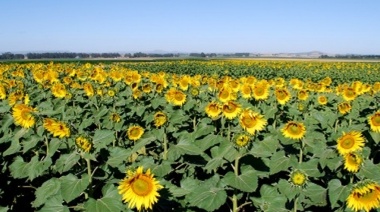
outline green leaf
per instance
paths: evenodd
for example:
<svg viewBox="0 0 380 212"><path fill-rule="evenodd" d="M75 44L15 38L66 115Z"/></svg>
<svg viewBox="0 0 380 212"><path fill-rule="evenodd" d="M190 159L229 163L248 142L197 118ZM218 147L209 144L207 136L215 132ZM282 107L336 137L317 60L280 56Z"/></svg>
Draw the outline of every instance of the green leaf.
<svg viewBox="0 0 380 212"><path fill-rule="evenodd" d="M279 172L282 171L287 171L290 166L293 159L294 161L294 158L288 157L285 156L285 152L283 151L278 151L271 157L270 162L268 165L270 169L270 174L274 174Z"/></svg>
<svg viewBox="0 0 380 212"><path fill-rule="evenodd" d="M58 149L62 143L60 139L54 138L52 139L48 142L48 157L52 157Z"/></svg>
<svg viewBox="0 0 380 212"><path fill-rule="evenodd" d="M337 204L339 200L341 203L342 204L344 203L346 199L349 194L349 188L346 187L348 186L342 186L340 180L338 179L332 179L328 184L328 194L329 198L332 208L342 206Z"/></svg>
<svg viewBox="0 0 380 212"><path fill-rule="evenodd" d="M107 148L107 145L113 142L115 139L114 131L108 130L98 130L100 129L96 130L94 135L93 138L93 143L95 148L99 149L103 148Z"/></svg>
<svg viewBox="0 0 380 212"><path fill-rule="evenodd" d="M55 164L55 167L58 172L61 173L65 172L69 170L79 161L80 157L76 152L74 152L70 154L65 154L61 155L59 159L58 158Z"/></svg>
<svg viewBox="0 0 380 212"><path fill-rule="evenodd" d="M22 143L23 148L23 152L24 154L29 150L32 148L33 148L37 145L40 140L41 142L43 138L39 136L35 135L31 135L31 136L25 139Z"/></svg>
<svg viewBox="0 0 380 212"><path fill-rule="evenodd" d="M40 176L51 166L52 162L51 158L45 158L44 160L40 161L39 162L39 158L36 154L36 156L32 157L31 161L28 164L28 179L32 180L39 176Z"/></svg>
<svg viewBox="0 0 380 212"><path fill-rule="evenodd" d="M278 188L280 193L286 196L288 200L292 200L298 193L299 195L300 190L299 188L291 185L287 180L281 179L280 179L277 185L277 189Z"/></svg>
<svg viewBox="0 0 380 212"><path fill-rule="evenodd" d="M13 117L9 114L4 114L2 115L1 124L1 132L2 132L6 133L8 130L10 125L11 126L13 123Z"/></svg>
<svg viewBox="0 0 380 212"><path fill-rule="evenodd" d="M175 197L179 197L187 195L198 188L198 187L201 182L201 181L189 178L184 178L180 183L180 187L174 186L169 186L169 190L171 194Z"/></svg>
<svg viewBox="0 0 380 212"><path fill-rule="evenodd" d="M380 167L378 164L374 164L373 162L369 160L365 160L362 166L357 174L357 175L363 177L361 178L366 178L374 180L378 182L380 182L380 174L379 176L380 171Z"/></svg>
<svg viewBox="0 0 380 212"><path fill-rule="evenodd" d="M110 155L109 160L108 158L107 164L111 166L112 167L116 167L118 166L128 159L128 156L130 152L130 149L128 150L124 148L116 147L110 147L109 149Z"/></svg>
<svg viewBox="0 0 380 212"><path fill-rule="evenodd" d="M323 173L320 172L318 168L318 163L319 163L318 159L312 159L304 163L298 164L297 168L305 172L308 176L313 177L318 177L323 176Z"/></svg>
<svg viewBox="0 0 380 212"><path fill-rule="evenodd" d="M9 208L8 207L4 207L0 206L0 212L8 212L9 210Z"/></svg>
<svg viewBox="0 0 380 212"><path fill-rule="evenodd" d="M196 127L196 129L194 131L194 135L193 135L195 139L205 135L207 135L213 132L214 132L215 128L214 126L210 125L206 124L208 123L200 122Z"/></svg>
<svg viewBox="0 0 380 212"><path fill-rule="evenodd" d="M48 199L43 207L38 211L41 212L68 212L70 211L68 207L63 205L62 202L62 198L59 194Z"/></svg>
<svg viewBox="0 0 380 212"><path fill-rule="evenodd" d="M199 140L196 140L195 143L201 150L203 152L212 146L219 144L219 141L223 139L223 137L219 135L210 134Z"/></svg>
<svg viewBox="0 0 380 212"><path fill-rule="evenodd" d="M250 152L253 156L258 157L268 157L273 155L279 147L280 145L278 140L276 136L270 135L266 136L265 136L264 140L255 142L254 141L253 146Z"/></svg>
<svg viewBox="0 0 380 212"><path fill-rule="evenodd" d="M60 181L56 178L51 178L42 184L35 192L35 194L36 198L32 204L33 207L38 207L44 204L48 198L52 196L57 194L60 190L61 189L61 185Z"/></svg>
<svg viewBox="0 0 380 212"><path fill-rule="evenodd" d="M195 191L190 193L186 198L189 202L191 206L193 206L209 211L213 211L221 207L226 202L227 194L223 188L204 186L203 187L201 183Z"/></svg>
<svg viewBox="0 0 380 212"><path fill-rule="evenodd" d="M262 211L269 212L283 212L287 211L286 206L287 198L284 196L278 193L277 189L275 187L267 185L263 185L260 189L260 196L259 198L255 197L252 197L251 200L253 201L254 205L258 206Z"/></svg>
<svg viewBox="0 0 380 212"><path fill-rule="evenodd" d="M24 162L23 158L21 156L17 156L14 161L9 167L11 174L14 178L24 178L28 176L28 170L29 168L28 163Z"/></svg>
<svg viewBox="0 0 380 212"><path fill-rule="evenodd" d="M73 200L77 198L87 187L89 184L89 180L90 178L88 174L83 174L81 179L79 179L74 175L70 173L68 175L60 177L61 187L62 185L61 193L64 200L68 203Z"/></svg>
<svg viewBox="0 0 380 212"><path fill-rule="evenodd" d="M21 148L21 147L20 143L18 139L13 139L9 148L5 151L4 151L2 155L5 156L11 155L18 152Z"/></svg>
<svg viewBox="0 0 380 212"><path fill-rule="evenodd" d="M304 193L305 196L308 197L311 202L310 206L311 205L318 206L323 206L327 205L326 197L326 193L327 193L326 189L319 185L309 182Z"/></svg>
<svg viewBox="0 0 380 212"><path fill-rule="evenodd" d="M112 185L110 186L106 185L106 189L103 188L103 195L105 195L101 198L96 200L92 198L88 198L90 199L84 204L86 211L97 212L109 212L124 211L125 206L122 202L121 196L118 193L118 191L116 187Z"/></svg>
<svg viewBox="0 0 380 212"><path fill-rule="evenodd" d="M229 172L224 176L223 181L229 185L242 191L247 192L251 192L255 191L258 185L258 179L254 169L250 168L249 169L242 171L242 174L237 176L233 172Z"/></svg>

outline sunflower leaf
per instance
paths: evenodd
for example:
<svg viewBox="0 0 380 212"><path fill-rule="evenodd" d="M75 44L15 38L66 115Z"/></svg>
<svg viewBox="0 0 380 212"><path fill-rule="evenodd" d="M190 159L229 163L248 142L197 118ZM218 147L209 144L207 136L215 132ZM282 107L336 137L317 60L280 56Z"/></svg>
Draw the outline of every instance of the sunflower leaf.
<svg viewBox="0 0 380 212"><path fill-rule="evenodd" d="M127 155L129 154L130 150L131 149L126 149L118 147L110 147L109 150L110 156L107 162L107 164L111 166L112 167L116 167L128 159Z"/></svg>
<svg viewBox="0 0 380 212"><path fill-rule="evenodd" d="M201 184L196 190L190 193L187 197L191 206L193 206L209 211L213 211L219 208L226 202L227 195L226 191L222 188L212 187L207 186L209 185L203 186L206 184Z"/></svg>
<svg viewBox="0 0 380 212"><path fill-rule="evenodd" d="M93 138L93 143L95 148L99 149L106 148L108 144L110 144L115 138L114 131L108 130L98 130L100 129L96 130L94 135Z"/></svg>
<svg viewBox="0 0 380 212"><path fill-rule="evenodd" d="M46 181L38 188L37 189L35 193L36 198L32 204L33 207L38 207L42 205L46 202L46 200L52 196L57 194L60 190L61 188L61 184L58 178L52 178Z"/></svg>
<svg viewBox="0 0 380 212"><path fill-rule="evenodd" d="M58 158L55 164L55 166L56 170L60 173L62 173L69 170L79 161L80 157L76 152L74 152L70 154L62 154L59 159Z"/></svg>
<svg viewBox="0 0 380 212"><path fill-rule="evenodd" d="M50 198L46 201L44 206L38 211L40 212L68 212L70 211L68 207L62 204L62 196L60 195L56 195Z"/></svg>
<svg viewBox="0 0 380 212"><path fill-rule="evenodd" d="M241 175L236 176L233 172L229 172L224 176L223 181L232 187L233 187L245 192L254 192L258 185L258 179L255 171L251 167L250 169L243 170Z"/></svg>
<svg viewBox="0 0 380 212"><path fill-rule="evenodd" d="M86 203L85 201L84 207L86 211L97 212L108 212L123 211L125 210L125 206L122 202L121 197L118 193L118 191L116 187L112 185L106 185L106 186L102 188L104 197L94 200L96 199L90 198Z"/></svg>
<svg viewBox="0 0 380 212"><path fill-rule="evenodd" d="M328 184L328 195L332 208L340 206L338 205L338 201L340 201L344 204L345 200L349 194L349 188L348 190L347 186L342 186L340 180L338 179L332 179Z"/></svg>
<svg viewBox="0 0 380 212"><path fill-rule="evenodd" d="M269 136L265 136L265 137L262 141L254 142L253 146L250 152L253 156L258 157L268 157L273 155L276 151L279 146L280 145L278 140L275 136L271 135L267 135Z"/></svg>
<svg viewBox="0 0 380 212"><path fill-rule="evenodd" d="M86 174L83 174L81 179L78 179L75 175L71 174L68 174L68 175L60 177L60 180L62 187L61 193L64 200L68 203L73 200L77 198L87 187L89 185L89 181L90 177Z"/></svg>

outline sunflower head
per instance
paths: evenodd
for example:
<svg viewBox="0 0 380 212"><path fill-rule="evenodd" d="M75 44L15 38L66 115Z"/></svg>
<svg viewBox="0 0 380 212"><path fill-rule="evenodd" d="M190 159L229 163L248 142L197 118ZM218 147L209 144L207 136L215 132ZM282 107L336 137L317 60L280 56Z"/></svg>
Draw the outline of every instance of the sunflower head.
<svg viewBox="0 0 380 212"><path fill-rule="evenodd" d="M163 125L167 122L167 118L166 114L160 111L158 113L157 111L154 115L154 125L157 127L159 127Z"/></svg>
<svg viewBox="0 0 380 212"><path fill-rule="evenodd" d="M376 132L380 132L380 110L376 112L374 112L376 113L368 117L368 122L372 131Z"/></svg>
<svg viewBox="0 0 380 212"><path fill-rule="evenodd" d="M323 95L319 96L318 97L318 103L321 105L326 105L328 101L327 97Z"/></svg>
<svg viewBox="0 0 380 212"><path fill-rule="evenodd" d="M343 115L349 113L351 110L351 106L349 102L343 102L339 104L338 103L338 108L339 112Z"/></svg>
<svg viewBox="0 0 380 212"><path fill-rule="evenodd" d="M282 105L286 104L286 102L288 102L290 100L291 96L290 92L284 87L285 88L277 88L275 92L276 98L278 102Z"/></svg>
<svg viewBox="0 0 380 212"><path fill-rule="evenodd" d="M360 167L363 162L363 158L359 153L355 152L349 152L351 153L347 153L343 156L344 158L344 169L348 170L347 171L355 173L358 172L358 171Z"/></svg>
<svg viewBox="0 0 380 212"><path fill-rule="evenodd" d="M76 146L77 146L81 151L89 153L92 147L92 144L87 138L83 136L80 136L76 138L75 141Z"/></svg>
<svg viewBox="0 0 380 212"><path fill-rule="evenodd" d="M262 115L247 109L243 111L240 116L240 124L244 130L246 130L249 134L253 135L257 132L255 131L259 131L263 130L267 123L263 116Z"/></svg>
<svg viewBox="0 0 380 212"><path fill-rule="evenodd" d="M119 114L117 113L111 113L110 117L109 118L110 120L116 123L120 122L121 120L121 118Z"/></svg>
<svg viewBox="0 0 380 212"><path fill-rule="evenodd" d="M213 119L217 119L222 111L220 106L219 103L214 102L210 102L205 108L205 111L208 116Z"/></svg>
<svg viewBox="0 0 380 212"><path fill-rule="evenodd" d="M133 141L135 141L139 139L140 139L144 132L144 129L142 127L135 125L130 127L129 127L127 131L128 138Z"/></svg>
<svg viewBox="0 0 380 212"><path fill-rule="evenodd" d="M305 90L300 90L298 93L298 99L303 101L307 100L307 99L309 95L307 91Z"/></svg>
<svg viewBox="0 0 380 212"><path fill-rule="evenodd" d="M23 104L18 104L13 107L12 117L13 116L15 124L24 128L28 128L32 127L35 123L35 118L33 114L36 110L33 108L27 105Z"/></svg>
<svg viewBox="0 0 380 212"><path fill-rule="evenodd" d="M290 175L289 181L291 182L293 186L300 187L304 187L306 185L308 178L308 176L301 170L296 169L291 172Z"/></svg>
<svg viewBox="0 0 380 212"><path fill-rule="evenodd" d="M337 141L337 149L339 153L339 154L344 155L348 153L349 153L362 150L362 149L364 145L364 139L359 131L352 131L347 133L343 132L343 134Z"/></svg>
<svg viewBox="0 0 380 212"><path fill-rule="evenodd" d="M299 139L303 138L306 132L306 129L303 123L293 121L289 121L281 130L281 131L284 136L285 137L293 139Z"/></svg>
<svg viewBox="0 0 380 212"><path fill-rule="evenodd" d="M241 110L241 105L233 101L227 101L222 107L222 112L224 116L228 119L233 119L238 116Z"/></svg>
<svg viewBox="0 0 380 212"><path fill-rule="evenodd" d="M256 100L266 100L269 96L269 85L268 81L264 80L262 80L255 84L252 90L253 96Z"/></svg>
<svg viewBox="0 0 380 212"><path fill-rule="evenodd" d="M343 94L343 99L346 101L350 101L354 100L357 96L357 93L354 88L350 87L346 87L343 91L342 96Z"/></svg>
<svg viewBox="0 0 380 212"><path fill-rule="evenodd" d="M158 197L160 197L158 190L162 189L163 187L154 177L149 168L144 174L143 167L138 167L136 171L127 170L127 175L124 179L119 182L118 191L121 196L122 196L122 200L126 203L128 203L128 207L132 209L136 207L138 211L152 209L153 205L158 201Z"/></svg>
<svg viewBox="0 0 380 212"><path fill-rule="evenodd" d="M236 148L240 148L247 147L250 143L251 139L249 135L245 134L236 134L233 138L232 140L234 145Z"/></svg>
<svg viewBox="0 0 380 212"><path fill-rule="evenodd" d="M368 212L373 209L379 208L380 206L380 185L377 183L371 180L366 179L366 180L361 181L354 185L349 195L346 200L347 206L353 210L356 211L364 210L364 211Z"/></svg>

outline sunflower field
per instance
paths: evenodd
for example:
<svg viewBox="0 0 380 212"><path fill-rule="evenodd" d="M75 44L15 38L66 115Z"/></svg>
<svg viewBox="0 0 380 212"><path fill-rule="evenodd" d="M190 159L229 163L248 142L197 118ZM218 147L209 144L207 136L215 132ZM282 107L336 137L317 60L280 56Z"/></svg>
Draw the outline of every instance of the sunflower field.
<svg viewBox="0 0 380 212"><path fill-rule="evenodd" d="M380 211L380 63L372 62L273 61L225 60L195 61L177 61L143 62L54 62L0 63L0 211L42 211L46 212L69 211L113 212L118 211L264 211Z"/></svg>

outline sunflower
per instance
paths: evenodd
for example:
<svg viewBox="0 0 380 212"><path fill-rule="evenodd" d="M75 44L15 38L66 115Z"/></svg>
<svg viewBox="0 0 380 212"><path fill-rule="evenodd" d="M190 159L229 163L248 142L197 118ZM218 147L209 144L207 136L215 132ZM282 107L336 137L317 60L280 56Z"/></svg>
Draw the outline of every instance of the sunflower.
<svg viewBox="0 0 380 212"><path fill-rule="evenodd" d="M250 85L246 83L245 83L240 87L240 91L241 95L244 99L248 99L251 98L251 94L252 90L251 85Z"/></svg>
<svg viewBox="0 0 380 212"><path fill-rule="evenodd" d="M108 96L110 97L114 97L116 93L115 90L111 89L107 91Z"/></svg>
<svg viewBox="0 0 380 212"><path fill-rule="evenodd" d="M357 96L357 93L354 88L350 87L346 87L343 91L342 96L343 94L343 99L346 101L350 101L354 100Z"/></svg>
<svg viewBox="0 0 380 212"><path fill-rule="evenodd" d="M184 77L183 75L180 79L178 85L179 83L179 88L184 91L186 91L188 89L190 81L190 77L186 75Z"/></svg>
<svg viewBox="0 0 380 212"><path fill-rule="evenodd" d="M266 100L269 96L269 85L268 81L264 80L262 80L255 84L252 90L253 94L253 96L255 99L256 100Z"/></svg>
<svg viewBox="0 0 380 212"><path fill-rule="evenodd" d="M346 200L347 204L348 207L355 211L364 210L368 212L373 209L379 208L380 206L380 185L377 183L371 180L366 179L355 184Z"/></svg>
<svg viewBox="0 0 380 212"><path fill-rule="evenodd" d="M54 97L59 98L63 98L65 97L67 92L64 84L60 83L58 83L54 84L51 88L51 91Z"/></svg>
<svg viewBox="0 0 380 212"><path fill-rule="evenodd" d="M128 201L128 207L132 209L136 207L138 211L145 210L149 209L152 210L152 206L158 201L158 197L160 197L158 191L164 187L155 179L153 173L152 175L149 168L144 174L143 167L139 166L135 172L128 170L127 173L127 177L120 181L118 188L119 195L122 195L122 199L126 204Z"/></svg>
<svg viewBox="0 0 380 212"><path fill-rule="evenodd" d="M353 153L347 153L343 156L345 161L344 162L344 169L345 169L350 172L358 172L358 171L360 167L363 162L363 159L361 155L357 153L351 152Z"/></svg>
<svg viewBox="0 0 380 212"><path fill-rule="evenodd" d="M235 119L233 118L237 117L241 110L241 106L237 103L233 101L227 101L222 107L222 112L224 116L228 119Z"/></svg>
<svg viewBox="0 0 380 212"><path fill-rule="evenodd" d="M374 113L376 114L372 114L374 115L368 117L368 122L372 131L376 132L380 132L380 110L376 112Z"/></svg>
<svg viewBox="0 0 380 212"><path fill-rule="evenodd" d="M160 111L158 113L157 111L154 115L154 125L157 127L159 127L163 125L167 122L167 118L166 114Z"/></svg>
<svg viewBox="0 0 380 212"><path fill-rule="evenodd" d="M236 93L234 93L232 89L230 87L224 86L220 89L220 90L218 94L218 99L223 103L227 102L231 100L235 100L236 98Z"/></svg>
<svg viewBox="0 0 380 212"><path fill-rule="evenodd" d="M6 91L4 87L5 86L0 85L0 99L2 100L6 98Z"/></svg>
<svg viewBox="0 0 380 212"><path fill-rule="evenodd" d="M31 107L24 104L18 104L13 107L13 111L12 115L14 119L16 125L20 126L24 128L28 128L32 127L35 123L35 119L32 113L36 111L35 109Z"/></svg>
<svg viewBox="0 0 380 212"><path fill-rule="evenodd" d="M147 84L149 83L145 84L142 86L142 91L145 93L150 93L152 90L151 84Z"/></svg>
<svg viewBox="0 0 380 212"><path fill-rule="evenodd" d="M298 93L298 98L299 100L303 100L303 101L307 100L307 99L309 96L308 92L305 90L300 90Z"/></svg>
<svg viewBox="0 0 380 212"><path fill-rule="evenodd" d="M264 128L267 123L266 121L261 114L259 114L250 110L245 110L241 113L240 118L240 124L244 130L246 130L249 134L254 135L256 131L260 131L264 129Z"/></svg>
<svg viewBox="0 0 380 212"><path fill-rule="evenodd" d="M65 123L64 123L60 121L57 122L52 125L54 126L52 132L50 133L52 133L54 137L60 137L58 138L69 137L70 135L70 130Z"/></svg>
<svg viewBox="0 0 380 212"><path fill-rule="evenodd" d="M343 102L339 104L338 103L338 108L339 112L343 115L350 112L351 110L351 106L349 102Z"/></svg>
<svg viewBox="0 0 380 212"><path fill-rule="evenodd" d="M247 147L249 145L250 139L249 135L243 134L239 134L235 135L232 141L233 141L235 147L236 146L238 148Z"/></svg>
<svg viewBox="0 0 380 212"><path fill-rule="evenodd" d="M85 90L86 95L90 97L94 95L94 91L93 86L89 83L84 83L83 86L84 92Z"/></svg>
<svg viewBox="0 0 380 212"><path fill-rule="evenodd" d="M326 105L328 101L327 97L323 95L319 96L318 97L318 103L321 105Z"/></svg>
<svg viewBox="0 0 380 212"><path fill-rule="evenodd" d="M282 105L287 104L285 103L289 101L291 96L289 91L285 88L277 88L275 91L276 98L278 102Z"/></svg>
<svg viewBox="0 0 380 212"><path fill-rule="evenodd" d="M293 139L300 139L305 135L306 131L306 129L303 123L301 123L293 121L289 121L281 130L282 133L285 137Z"/></svg>
<svg viewBox="0 0 380 212"><path fill-rule="evenodd" d="M359 131L352 131L347 133L343 132L343 134L337 141L337 148L338 152L342 155L353 152L358 151L362 149L364 145L364 139Z"/></svg>
<svg viewBox="0 0 380 212"><path fill-rule="evenodd" d="M140 139L144 132L144 129L142 127L135 125L128 128L130 129L127 130L127 134L129 139L135 141L139 139Z"/></svg>
<svg viewBox="0 0 380 212"><path fill-rule="evenodd" d="M79 149L80 149L85 152L90 152L90 151L92 147L92 143L86 138L82 136L80 136L75 139L75 143Z"/></svg>
<svg viewBox="0 0 380 212"><path fill-rule="evenodd" d="M121 120L121 118L119 114L117 113L112 113L109 118L110 120L116 123L120 122Z"/></svg>
<svg viewBox="0 0 380 212"><path fill-rule="evenodd" d="M186 94L185 94L181 91L178 90L174 88L172 88L166 93L165 97L168 102L171 103L176 106L181 106L185 103L186 99Z"/></svg>
<svg viewBox="0 0 380 212"><path fill-rule="evenodd" d="M290 177L289 180L292 184L293 185L298 187L302 187L306 185L308 178L306 174L302 171L297 169L295 170L294 170L290 173Z"/></svg>
<svg viewBox="0 0 380 212"><path fill-rule="evenodd" d="M210 102L205 108L205 111L206 113L210 118L214 119L218 118L218 117L222 111L221 112L221 107L218 103L214 102Z"/></svg>

